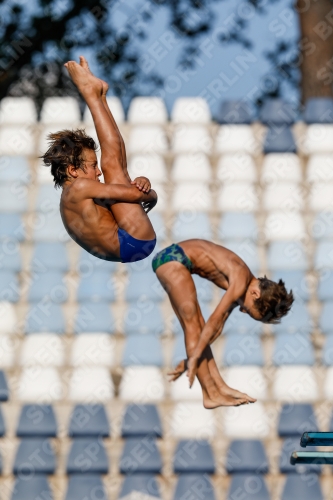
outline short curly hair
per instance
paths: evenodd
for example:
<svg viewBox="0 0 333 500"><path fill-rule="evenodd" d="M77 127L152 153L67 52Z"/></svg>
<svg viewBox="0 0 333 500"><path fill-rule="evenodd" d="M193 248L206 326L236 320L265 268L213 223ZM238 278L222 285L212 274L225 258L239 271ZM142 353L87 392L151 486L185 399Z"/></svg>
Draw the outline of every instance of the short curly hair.
<svg viewBox="0 0 333 500"><path fill-rule="evenodd" d="M84 148L96 151L97 147L95 140L88 136L83 129L78 129L76 130L64 130L54 133L48 134L49 147L45 154L40 157L46 166L51 167L51 173L54 179L55 187L61 187L68 178L67 168L71 163L76 169L80 168L85 172L82 159L82 153Z"/></svg>
<svg viewBox="0 0 333 500"><path fill-rule="evenodd" d="M254 304L256 308L260 313L262 317L262 321L266 323L276 324L280 323L282 317L283 317L289 312L294 301L292 290L288 293L286 289L285 284L281 279L277 282L271 281L265 275L264 277L258 278L260 291L261 293L259 298L254 301Z"/></svg>

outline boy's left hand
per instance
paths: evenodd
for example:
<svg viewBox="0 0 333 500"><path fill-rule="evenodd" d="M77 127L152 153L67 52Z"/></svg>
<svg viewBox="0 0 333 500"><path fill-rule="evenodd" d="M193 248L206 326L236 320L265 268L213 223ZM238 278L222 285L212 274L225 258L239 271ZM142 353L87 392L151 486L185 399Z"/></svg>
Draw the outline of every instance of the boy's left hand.
<svg viewBox="0 0 333 500"><path fill-rule="evenodd" d="M141 176L139 177L138 177L131 182L132 185L136 185L137 188L141 191L147 193L149 192L151 188L151 184L148 178Z"/></svg>

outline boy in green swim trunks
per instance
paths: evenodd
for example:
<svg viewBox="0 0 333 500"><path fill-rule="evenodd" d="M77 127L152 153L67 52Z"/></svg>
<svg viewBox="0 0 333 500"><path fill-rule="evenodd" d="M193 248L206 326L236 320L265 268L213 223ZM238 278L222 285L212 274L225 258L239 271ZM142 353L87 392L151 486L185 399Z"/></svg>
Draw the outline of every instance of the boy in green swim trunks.
<svg viewBox="0 0 333 500"><path fill-rule="evenodd" d="M239 306L241 311L250 315L253 319L267 323L279 323L282 317L288 313L294 300L292 290L288 293L282 280L277 283L265 278L256 278L242 259L232 251L211 242L199 239L193 239L171 245L155 255L152 263L153 269L168 295L172 306L183 328L188 359L181 362L171 374L171 380L176 380L186 369L191 388L196 375L203 389L203 403L206 408L215 408L219 406L235 406L255 402L254 398L229 387L222 378L215 362L210 346L221 333L225 323L234 308ZM191 274L198 274L226 291L215 310L205 324L198 301L195 286Z"/></svg>

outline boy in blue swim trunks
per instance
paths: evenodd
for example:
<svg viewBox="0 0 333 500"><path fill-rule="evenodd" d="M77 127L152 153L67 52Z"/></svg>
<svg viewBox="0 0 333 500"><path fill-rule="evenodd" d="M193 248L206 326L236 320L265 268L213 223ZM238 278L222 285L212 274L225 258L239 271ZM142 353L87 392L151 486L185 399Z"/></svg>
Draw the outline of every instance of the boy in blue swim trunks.
<svg viewBox="0 0 333 500"><path fill-rule="evenodd" d="M50 135L51 144L48 150L42 157L46 165L50 166L56 187L61 186L63 190L60 203L61 216L68 234L83 248L99 258L111 261L134 262L146 258L154 249L156 242L155 233L147 214L156 205L157 197L146 177L139 177L132 182L128 174L125 147L124 142L106 101L108 86L105 82L95 77L90 71L86 59L80 56L80 64L72 61L65 64L72 79L88 105L92 115L101 147L101 172L98 167L95 142L81 130L72 131L66 130ZM103 171L105 184L98 180Z"/></svg>
<svg viewBox="0 0 333 500"><path fill-rule="evenodd" d="M196 375L203 389L203 403L206 408L215 408L219 406L237 406L241 404L254 403L255 399L228 386L221 377L213 356L210 346L222 332L224 324L235 307L239 306L241 311L249 315L255 320L267 323L278 323L289 311L294 300L292 292L288 293L282 280L277 283L265 278L256 278L242 259L233 252L221 246L205 240L193 239L174 244L156 254L152 263L153 269L169 297L172 306L184 331L187 360L183 360L171 374L171 380L175 380L187 370L190 388ZM218 305L206 323L202 315L196 292L192 274L198 274L226 291Z"/></svg>

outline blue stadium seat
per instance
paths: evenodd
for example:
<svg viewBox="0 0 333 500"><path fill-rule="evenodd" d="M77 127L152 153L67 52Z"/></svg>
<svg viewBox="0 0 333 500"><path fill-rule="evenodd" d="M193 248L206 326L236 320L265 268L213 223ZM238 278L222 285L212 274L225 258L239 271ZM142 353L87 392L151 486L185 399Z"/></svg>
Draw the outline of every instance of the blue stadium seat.
<svg viewBox="0 0 333 500"><path fill-rule="evenodd" d="M238 365L240 366L251 365L264 366L264 360L262 346L260 338L258 335L244 334L235 333L227 336L225 340L222 365L225 366L233 366Z"/></svg>
<svg viewBox="0 0 333 500"><path fill-rule="evenodd" d="M150 266L148 269L143 272L134 272L130 275L125 294L125 298L127 302L141 302L147 300L155 302L159 302L163 300L165 296L165 291L164 291L155 274L152 271Z"/></svg>
<svg viewBox="0 0 333 500"><path fill-rule="evenodd" d="M75 320L74 329L75 333L91 332L95 332L112 333L114 330L114 320L108 303L85 303L80 305Z"/></svg>
<svg viewBox="0 0 333 500"><path fill-rule="evenodd" d="M1 183L0 188L0 212L9 213L23 213L27 212L28 208L28 200L27 195L28 191L27 187L23 184L19 185L15 182L14 187L12 183Z"/></svg>
<svg viewBox="0 0 333 500"><path fill-rule="evenodd" d="M137 492L150 498L154 498L160 499L162 498L160 494L159 486L155 476L149 473L145 474L140 473L132 475L125 476L120 493L118 497L119 500L127 498L133 498L129 495L136 493Z"/></svg>
<svg viewBox="0 0 333 500"><path fill-rule="evenodd" d="M327 272L329 271L326 271L319 276L319 280L317 292L317 296L318 300L323 301L329 301L329 300L333 301L333 271Z"/></svg>
<svg viewBox="0 0 333 500"><path fill-rule="evenodd" d="M309 286L306 280L306 275L303 271L295 270L275 270L273 274L271 280L278 282L281 278L284 282L288 292L292 289L295 300L299 300L308 301L310 298L309 290Z"/></svg>
<svg viewBox="0 0 333 500"><path fill-rule="evenodd" d="M126 408L122 421L121 434L123 438L138 437L143 437L148 435L152 435L156 437L162 437L162 431L161 420L156 406L151 404L129 404Z"/></svg>
<svg viewBox="0 0 333 500"><path fill-rule="evenodd" d="M205 302L200 302L200 306L201 312L205 321L207 321L210 316L212 312L212 308L211 308L210 304L209 304ZM172 321L172 333L175 335L183 335L183 331L178 319L176 316L173 316Z"/></svg>
<svg viewBox="0 0 333 500"><path fill-rule="evenodd" d="M35 246L30 266L33 271L56 270L60 272L65 273L69 271L69 264L66 246L59 242L38 242Z"/></svg>
<svg viewBox="0 0 333 500"><path fill-rule="evenodd" d="M178 213L174 221L171 232L172 236L171 237L173 241L177 241L195 238L198 238L210 240L213 238L211 226L208 214L199 212L195 213L188 213Z"/></svg>
<svg viewBox="0 0 333 500"><path fill-rule="evenodd" d="M256 473L267 474L269 468L267 456L262 442L258 440L233 440L230 445L226 455L226 461L225 468L229 474L240 473Z"/></svg>
<svg viewBox="0 0 333 500"><path fill-rule="evenodd" d="M110 435L109 423L104 406L101 404L80 404L75 406L71 415L69 426L68 435L73 438L100 437L109 437Z"/></svg>
<svg viewBox="0 0 333 500"><path fill-rule="evenodd" d="M3 402L8 400L9 398L9 390L6 378L4 371L0 371L0 402Z"/></svg>
<svg viewBox="0 0 333 500"><path fill-rule="evenodd" d="M305 304L301 302L295 302L292 306L291 310L288 315L282 318L281 323L272 326L272 330L274 334L287 333L295 334L294 333L308 334L312 333L313 327L313 322L307 308Z"/></svg>
<svg viewBox="0 0 333 500"><path fill-rule="evenodd" d="M41 301L43 298L48 297L50 301L60 304L66 302L68 298L68 292L67 287L63 279L64 275L58 271L48 271L43 273L34 273L32 277L32 282L29 290L28 297L29 302L33 302L32 303Z"/></svg>
<svg viewBox="0 0 333 500"><path fill-rule="evenodd" d="M47 404L27 404L22 407L16 432L17 436L22 438L43 437L57 437L57 424L55 414L52 406Z"/></svg>
<svg viewBox="0 0 333 500"><path fill-rule="evenodd" d="M19 246L16 243L12 246L12 242L4 241L0 240L0 269L5 271L18 273L22 270L22 266L20 250Z"/></svg>
<svg viewBox="0 0 333 500"><path fill-rule="evenodd" d="M275 98L273 99L267 99L263 104L260 110L259 114L259 118L262 123L269 126L274 125L292 125L295 121L297 117L297 113L291 104L279 98Z"/></svg>
<svg viewBox="0 0 333 500"><path fill-rule="evenodd" d="M29 184L31 181L31 174L29 164L25 156L1 156L0 175L0 183L10 183L8 184L14 183Z"/></svg>
<svg viewBox="0 0 333 500"><path fill-rule="evenodd" d="M305 403L293 403L283 404L279 417L277 432L280 437L299 437L302 433L308 431L310 428L314 433L319 431L316 417L312 405Z"/></svg>
<svg viewBox="0 0 333 500"><path fill-rule="evenodd" d="M271 498L264 476L257 474L247 474L238 473L233 475L231 481L226 499L227 500L233 500L237 498L241 498L243 500L270 500Z"/></svg>
<svg viewBox="0 0 333 500"><path fill-rule="evenodd" d="M230 334L238 334L257 335L261 335L263 331L263 326L261 322L253 320L249 315L244 313L240 312L239 308L235 308L230 316L227 320L223 329L223 334L227 335Z"/></svg>
<svg viewBox="0 0 333 500"><path fill-rule="evenodd" d="M268 262L268 268L271 272L282 269L289 270L300 270L307 271L307 261L303 245L296 241L277 241L273 242L269 245L267 258Z"/></svg>
<svg viewBox="0 0 333 500"><path fill-rule="evenodd" d="M267 134L264 141L264 154L275 153L282 153L286 152L291 153L295 153L297 152L295 140L292 133L291 128L287 127L273 128L268 129Z"/></svg>
<svg viewBox="0 0 333 500"><path fill-rule="evenodd" d="M70 238L64 226L58 208L57 211L49 212L50 213L37 212L34 224L33 235L33 240L37 242L47 241L54 242L67 242Z"/></svg>
<svg viewBox="0 0 333 500"><path fill-rule="evenodd" d="M56 466L56 458L50 441L44 438L26 438L21 440L16 453L13 468L13 474L20 476L31 475L32 470L34 474L54 474Z"/></svg>
<svg viewBox="0 0 333 500"><path fill-rule="evenodd" d="M319 321L319 327L323 334L332 334L333 332L333 300L329 301L324 301Z"/></svg>
<svg viewBox="0 0 333 500"><path fill-rule="evenodd" d="M242 240L246 239L257 240L258 232L258 226L254 214L250 213L239 213L227 212L221 216L218 232L218 236L221 241L238 239Z"/></svg>
<svg viewBox="0 0 333 500"><path fill-rule="evenodd" d="M316 241L324 240L328 240L326 239L333 240L333 211L328 209L323 212L318 213L314 218L312 226L312 236Z"/></svg>
<svg viewBox="0 0 333 500"><path fill-rule="evenodd" d="M100 476L95 474L74 474L69 477L67 490L65 500L77 500L90 499L107 500L108 498L102 480Z"/></svg>
<svg viewBox="0 0 333 500"><path fill-rule="evenodd" d="M154 228L158 242L164 242L167 238L167 229L163 220L163 219L162 215L158 212L157 212L151 211L148 216Z"/></svg>
<svg viewBox="0 0 333 500"><path fill-rule="evenodd" d="M333 269L333 241L322 241L317 244L314 260L314 267L316 270L320 270L324 268Z"/></svg>
<svg viewBox="0 0 333 500"><path fill-rule="evenodd" d="M312 366L315 360L314 351L309 335L296 333L292 335L288 333L284 334L282 333L276 337L273 355L273 363L278 366L289 365L305 365Z"/></svg>
<svg viewBox="0 0 333 500"><path fill-rule="evenodd" d="M207 440L202 440L198 439L196 440L181 440L178 444L173 457L173 469L175 474L192 473L196 473L215 474L215 462L211 446Z"/></svg>
<svg viewBox="0 0 333 500"><path fill-rule="evenodd" d="M287 476L286 480L282 494L281 499L286 500L293 500L297 499L308 500L324 500L319 478L311 477L311 480L307 480L301 475L295 474L291 474Z"/></svg>
<svg viewBox="0 0 333 500"><path fill-rule="evenodd" d="M172 362L173 366L177 366L180 361L187 358L184 336L180 335L178 335L175 340L175 342L173 348Z"/></svg>
<svg viewBox="0 0 333 500"><path fill-rule="evenodd" d="M213 298L214 288L214 287L213 283L195 274L192 277L196 288L197 296L199 303L206 302L211 302Z"/></svg>
<svg viewBox="0 0 333 500"><path fill-rule="evenodd" d="M325 344L323 348L322 355L322 363L327 366L333 366L333 336L329 335L326 339Z"/></svg>
<svg viewBox="0 0 333 500"><path fill-rule="evenodd" d="M108 460L105 448L101 439L97 438L78 438L73 441L68 457L66 469L66 474L107 474L109 470Z"/></svg>
<svg viewBox="0 0 333 500"><path fill-rule="evenodd" d="M77 272L84 277L90 276L99 271L109 275L115 272L117 268L117 262L108 261L100 259L101 258L96 257L83 249L81 249L80 254L79 261L77 265Z"/></svg>
<svg viewBox="0 0 333 500"><path fill-rule="evenodd" d="M36 205L35 206L35 210L41 212L52 212L59 208L60 202L61 191L55 189L53 185L46 184L44 185L40 185L38 189Z"/></svg>
<svg viewBox="0 0 333 500"><path fill-rule="evenodd" d="M0 406L0 437L3 437L6 433L6 429L4 420L2 411Z"/></svg>
<svg viewBox="0 0 333 500"><path fill-rule="evenodd" d="M309 124L320 123L333 123L333 99L330 97L313 97L306 101L304 117L304 121Z"/></svg>
<svg viewBox="0 0 333 500"><path fill-rule="evenodd" d="M19 298L19 289L20 291L19 282L17 276L14 272L8 271L0 270L0 301L18 302Z"/></svg>
<svg viewBox="0 0 333 500"><path fill-rule="evenodd" d="M253 114L248 104L243 101L239 100L230 100L221 102L220 108L217 115L217 119L218 123L223 124L250 124L253 120Z"/></svg>
<svg viewBox="0 0 333 500"><path fill-rule="evenodd" d="M261 266L260 263L258 248L256 244L252 241L246 240L248 241L227 240L223 240L223 246L236 253L240 257L241 257L253 273L257 274Z"/></svg>
<svg viewBox="0 0 333 500"><path fill-rule="evenodd" d="M26 320L25 329L26 333L36 333L40 332L44 333L46 332L62 334L66 331L65 320L63 313L62 307L58 304L43 302L45 303L31 305L26 315Z"/></svg>
<svg viewBox="0 0 333 500"><path fill-rule="evenodd" d="M123 355L122 366L141 365L149 365L162 366L163 364L162 347L159 339L155 336L151 334L143 335L137 334L127 337Z"/></svg>
<svg viewBox="0 0 333 500"><path fill-rule="evenodd" d="M316 464L304 464L290 465L290 456L293 451L303 450L300 446L300 441L301 431L297 437L289 437L284 440L282 444L281 453L279 463L279 469L282 474L289 474L293 475L294 473L301 474L311 473L320 474L322 470L321 466ZM309 447L308 451L316 451L316 447Z"/></svg>
<svg viewBox="0 0 333 500"><path fill-rule="evenodd" d="M121 474L160 474L162 467L162 460L154 438L147 436L143 438L128 438L125 442L124 448L120 459L119 468Z"/></svg>
<svg viewBox="0 0 333 500"><path fill-rule="evenodd" d="M40 475L32 475L29 477L24 476L16 478L15 481L11 498L11 500L36 500L40 498L44 498L48 500L53 500L53 495L46 475L42 474Z"/></svg>
<svg viewBox="0 0 333 500"><path fill-rule="evenodd" d="M103 271L98 271L93 274L86 277L81 277L78 288L77 293L77 298L78 302L111 302L115 301L115 291L114 284L110 276Z"/></svg>
<svg viewBox="0 0 333 500"><path fill-rule="evenodd" d="M164 333L165 327L163 316L159 305L155 304L152 308L152 304L145 305L143 304L133 304L129 306L124 315L123 333L126 335L139 334L151 334L158 336Z"/></svg>
<svg viewBox="0 0 333 500"><path fill-rule="evenodd" d="M210 479L209 476L201 474L181 474L178 479L174 493L173 500L185 499L187 498L193 500L215 500L216 498L213 484Z"/></svg>
<svg viewBox="0 0 333 500"><path fill-rule="evenodd" d="M21 242L25 239L26 235L25 229L20 215L13 213L0 213L0 240L7 238Z"/></svg>

